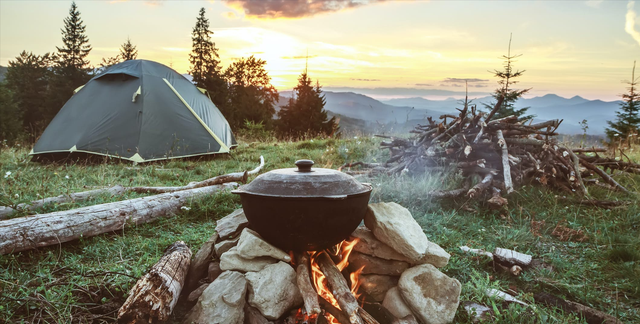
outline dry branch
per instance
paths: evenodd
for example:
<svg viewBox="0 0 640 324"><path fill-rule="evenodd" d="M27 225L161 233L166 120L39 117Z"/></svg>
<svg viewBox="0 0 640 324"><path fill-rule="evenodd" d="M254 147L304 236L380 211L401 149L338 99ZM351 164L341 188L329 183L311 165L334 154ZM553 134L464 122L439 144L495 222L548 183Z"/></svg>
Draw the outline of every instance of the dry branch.
<svg viewBox="0 0 640 324"><path fill-rule="evenodd" d="M187 271L189 267L192 253L183 241L178 241L168 247L161 258L132 288L127 299L118 312L118 320L122 323L157 323L167 321L171 313L178 300L183 287Z"/></svg>
<svg viewBox="0 0 640 324"><path fill-rule="evenodd" d="M234 188L238 183L225 184L168 193L116 202L102 204L64 211L22 217L6 220L0 222L0 255L68 242L83 237L89 237L104 233L122 230L128 226L150 222L160 218L177 214L182 206L190 200L215 193L221 190Z"/></svg>

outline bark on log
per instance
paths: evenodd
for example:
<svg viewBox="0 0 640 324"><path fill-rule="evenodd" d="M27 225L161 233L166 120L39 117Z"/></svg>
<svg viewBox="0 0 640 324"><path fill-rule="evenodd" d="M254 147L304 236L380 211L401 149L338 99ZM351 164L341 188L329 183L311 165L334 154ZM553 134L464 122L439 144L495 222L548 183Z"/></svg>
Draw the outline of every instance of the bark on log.
<svg viewBox="0 0 640 324"><path fill-rule="evenodd" d="M43 207L44 205L52 203L63 203L75 201L83 201L88 200L98 195L108 194L113 195L118 195L128 191L139 193L153 193L157 194L173 192L198 188L232 182L246 182L248 175L252 175L258 173L264 165L264 158L260 155L260 165L253 170L245 172L240 172L217 176L212 178L197 182L191 182L185 186L169 187L125 187L118 185L112 187L96 189L88 191L75 193L53 197L44 198L27 203L23 203L18 205L14 208L0 206L0 220L5 218L18 211L23 210L28 211Z"/></svg>
<svg viewBox="0 0 640 324"><path fill-rule="evenodd" d="M68 242L83 237L89 237L108 232L122 230L128 225L147 223L159 218L176 214L188 200L212 194L224 189L230 189L236 187L238 183L228 183L222 185L218 185L181 191L173 193L167 193L146 197L85 207L71 210L22 217L6 220L0 222L0 255Z"/></svg>
<svg viewBox="0 0 640 324"><path fill-rule="evenodd" d="M22 203L17 205L16 208L11 208L7 207L0 209L0 220L16 212L24 210L25 211L30 211L52 203L63 203L75 201L83 201L88 200L96 196L108 194L111 195L118 195L124 193L127 189L124 187L117 185L116 186L75 193L65 194L55 197L50 197L37 200L27 203Z"/></svg>
<svg viewBox="0 0 640 324"><path fill-rule="evenodd" d="M156 323L166 321L169 317L181 293L187 271L189 267L192 252L183 241L178 241L168 247L161 258L156 264L152 266L151 270L136 283L131 290L127 299L118 312L118 319L120 323Z"/></svg>
<svg viewBox="0 0 640 324"><path fill-rule="evenodd" d="M493 178L493 174L491 173L487 173L481 182L472 187L467 193L467 195L471 198L475 197L475 196L488 188L492 182Z"/></svg>
<svg viewBox="0 0 640 324"><path fill-rule="evenodd" d="M607 152L607 149L605 148L597 148L594 147L590 148L583 148L573 149L571 150L575 153L590 153L603 152L601 153Z"/></svg>
<svg viewBox="0 0 640 324"><path fill-rule="evenodd" d="M349 317L342 311L323 298L319 296L319 302L322 308L326 312L332 315L340 323L349 323Z"/></svg>
<svg viewBox="0 0 640 324"><path fill-rule="evenodd" d="M309 316L320 314L321 311L318 299L318 295L313 286L310 276L309 256L307 252L303 252L297 261L298 264L296 269L297 279L297 284L303 299L306 312Z"/></svg>
<svg viewBox="0 0 640 324"><path fill-rule="evenodd" d="M365 310L363 308L359 308L358 311L359 314L363 320L365 324L380 324L376 319Z"/></svg>
<svg viewBox="0 0 640 324"><path fill-rule="evenodd" d="M504 100L504 94L502 94L499 98L491 112L487 116L485 119L485 123L488 123L491 119L497 112L500 108L501 107Z"/></svg>
<svg viewBox="0 0 640 324"><path fill-rule="evenodd" d="M503 172L504 184L508 195L514 191L511 176L511 171L509 161L509 155L507 145L504 137L501 130L497 130L496 133L498 140L498 144L502 150L502 158Z"/></svg>
<svg viewBox="0 0 640 324"><path fill-rule="evenodd" d="M534 298L536 302L545 304L550 306L554 306L570 312L576 313L585 319L588 324L612 324L623 323L617 319L617 318L603 312L591 308L575 302L569 301L559 297L544 292L535 294Z"/></svg>
<svg viewBox="0 0 640 324"><path fill-rule="evenodd" d="M325 252L321 252L316 258L316 261L327 280L329 286L333 295L336 299L340 307L348 317L350 324L364 324L362 319L358 313L359 306L358 302L351 292L344 277L331 258Z"/></svg>
<svg viewBox="0 0 640 324"><path fill-rule="evenodd" d="M587 189L582 178L581 171L580 173L579 159L575 153L570 149L566 149L569 154L573 163L573 164L580 189L581 190L583 195L588 196L589 196L588 190Z"/></svg>

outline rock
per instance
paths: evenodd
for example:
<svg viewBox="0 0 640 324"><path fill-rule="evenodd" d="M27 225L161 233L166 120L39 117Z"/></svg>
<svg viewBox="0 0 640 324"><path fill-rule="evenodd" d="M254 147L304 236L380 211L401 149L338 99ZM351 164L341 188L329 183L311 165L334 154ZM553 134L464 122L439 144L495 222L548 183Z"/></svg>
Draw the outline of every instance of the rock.
<svg viewBox="0 0 640 324"><path fill-rule="evenodd" d="M373 299L378 302L382 302L386 294L389 290L397 285L398 281L398 277L383 275L372 274L370 275L361 275L359 278L360 284L360 288L368 294Z"/></svg>
<svg viewBox="0 0 640 324"><path fill-rule="evenodd" d="M362 268L361 274L378 274L396 276L400 276L404 271L410 267L410 264L406 262L394 260L387 260L371 256L357 252L352 252L349 257L349 267L354 271Z"/></svg>
<svg viewBox="0 0 640 324"><path fill-rule="evenodd" d="M448 277L431 264L424 264L413 267L407 270L402 274L398 283L399 290L403 299L421 323L430 324L451 323L454 317L459 303L459 298L461 290L461 285L459 281L453 278Z"/></svg>
<svg viewBox="0 0 640 324"><path fill-rule="evenodd" d="M242 231L237 247L239 255L247 259L252 259L258 257L268 256L285 262L290 262L291 258L288 254L272 245L261 238L258 233L250 229L246 228Z"/></svg>
<svg viewBox="0 0 640 324"><path fill-rule="evenodd" d="M441 247L437 244L432 242L428 242L427 249L424 256L419 260L418 264L423 264L427 263L435 266L439 268L443 267L447 265L450 258L450 254L448 253Z"/></svg>
<svg viewBox="0 0 640 324"><path fill-rule="evenodd" d="M237 251L237 247L234 247L225 253L220 257L220 268L224 271L230 270L234 270L244 272L256 272L262 270L266 266L275 263L279 260L274 259L270 257L261 257L250 259L246 259L239 255Z"/></svg>
<svg viewBox="0 0 640 324"><path fill-rule="evenodd" d="M496 248L493 253L493 255L498 261L512 265L518 265L524 267L529 266L532 261L532 256L515 251L507 249L500 248Z"/></svg>
<svg viewBox="0 0 640 324"><path fill-rule="evenodd" d="M271 320L275 320L279 318L288 310L295 306L301 305L303 301L302 297L296 284L296 272L289 264L282 262L266 266L260 272L250 272L245 275L249 283L249 289L248 300L249 304L259 310L262 315Z"/></svg>
<svg viewBox="0 0 640 324"><path fill-rule="evenodd" d="M370 229L378 240L388 245L396 251L405 256L414 263L418 262L424 257L427 250L429 241L423 231L421 227L415 220L407 209L394 202L389 203L380 203L370 204L364 219L366 227Z"/></svg>
<svg viewBox="0 0 640 324"><path fill-rule="evenodd" d="M392 287L386 294L384 299L382 303L383 306L396 317L400 319L413 314L402 298L399 289L396 287Z"/></svg>
<svg viewBox="0 0 640 324"><path fill-rule="evenodd" d="M185 282L185 286L187 289L187 291L196 287L201 279L207 277L207 271L209 263L213 258L215 253L213 246L218 237L218 233L216 233L210 237L209 240L204 243L194 256L189 269Z"/></svg>
<svg viewBox="0 0 640 324"><path fill-rule="evenodd" d="M226 271L205 289L195 305L182 323L187 324L197 323L198 324L212 323L221 324L242 324L244 320L244 310L247 281L241 273L233 271Z"/></svg>
<svg viewBox="0 0 640 324"><path fill-rule="evenodd" d="M221 240L225 240L229 239L233 237L243 229L248 226L248 221L242 209L237 209L237 210L217 221L216 230Z"/></svg>
<svg viewBox="0 0 640 324"><path fill-rule="evenodd" d="M255 308L249 305L249 303L245 303L245 310L244 308L245 315L244 324L270 324L274 322L269 321Z"/></svg>
<svg viewBox="0 0 640 324"><path fill-rule="evenodd" d="M189 302L193 302L199 299L199 298L207 287L211 284L209 283L204 283L190 293L187 298Z"/></svg>
<svg viewBox="0 0 640 324"><path fill-rule="evenodd" d="M359 226L351 235L353 237L359 239L359 242L355 245L353 250L365 254L388 260L396 260L410 262L408 258L396 251L386 244L377 239L370 230L363 226Z"/></svg>
<svg viewBox="0 0 640 324"><path fill-rule="evenodd" d="M408 315L408 316L394 320L391 324L419 324L417 320L414 315Z"/></svg>
<svg viewBox="0 0 640 324"><path fill-rule="evenodd" d="M214 261L209 263L208 270L208 279L211 283L212 282L223 272L221 268L220 267L220 261Z"/></svg>
<svg viewBox="0 0 640 324"><path fill-rule="evenodd" d="M478 304L470 301L467 301L462 304L465 310L474 323L482 321L489 321L492 317L493 311L489 308L483 305Z"/></svg>
<svg viewBox="0 0 640 324"><path fill-rule="evenodd" d="M215 244L214 248L216 253L216 255L220 256L226 252L233 247L237 245L240 235L236 235L235 237L230 239L221 241Z"/></svg>

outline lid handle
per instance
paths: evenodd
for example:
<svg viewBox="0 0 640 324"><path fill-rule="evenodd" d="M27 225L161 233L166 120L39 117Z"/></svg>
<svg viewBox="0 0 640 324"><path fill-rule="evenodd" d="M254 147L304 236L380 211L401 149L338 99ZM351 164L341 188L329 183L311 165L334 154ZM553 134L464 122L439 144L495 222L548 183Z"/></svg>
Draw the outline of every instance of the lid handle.
<svg viewBox="0 0 640 324"><path fill-rule="evenodd" d="M297 172L312 172L311 168L314 164L315 163L311 160L299 160L295 162L295 164L298 168Z"/></svg>

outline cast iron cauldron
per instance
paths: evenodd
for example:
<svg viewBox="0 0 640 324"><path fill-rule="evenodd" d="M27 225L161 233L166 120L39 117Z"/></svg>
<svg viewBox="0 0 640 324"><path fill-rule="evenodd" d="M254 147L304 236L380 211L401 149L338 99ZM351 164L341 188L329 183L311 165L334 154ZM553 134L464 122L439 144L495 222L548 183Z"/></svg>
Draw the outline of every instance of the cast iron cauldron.
<svg viewBox="0 0 640 324"><path fill-rule="evenodd" d="M350 235L361 222L366 212L372 187L371 185L360 183L351 176L335 170L320 168L312 168L314 162L310 160L300 160L295 163L297 168L274 170L259 176L250 183L242 186L232 192L240 195L243 209L252 229L256 231L267 241L285 251L322 250L339 243Z"/></svg>

